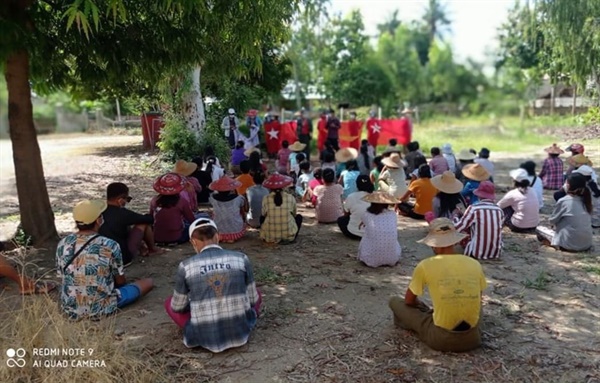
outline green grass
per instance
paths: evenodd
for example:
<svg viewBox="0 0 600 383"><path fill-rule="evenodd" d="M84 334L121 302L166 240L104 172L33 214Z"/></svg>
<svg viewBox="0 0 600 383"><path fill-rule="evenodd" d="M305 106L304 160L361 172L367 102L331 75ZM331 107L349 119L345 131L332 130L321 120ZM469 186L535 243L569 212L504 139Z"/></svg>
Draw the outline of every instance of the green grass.
<svg viewBox="0 0 600 383"><path fill-rule="evenodd" d="M537 290L547 290L547 286L550 281L551 281L548 277L545 271L541 271L534 280L529 280L531 279L527 278L521 283L527 288L529 288Z"/></svg>
<svg viewBox="0 0 600 383"><path fill-rule="evenodd" d="M600 275L600 266L586 265L584 265L583 268L584 271L596 274L596 275Z"/></svg>
<svg viewBox="0 0 600 383"><path fill-rule="evenodd" d="M285 275L277 272L269 267L257 267L254 271L254 280L259 284L273 285L271 284L288 284L294 282L295 278L290 275Z"/></svg>

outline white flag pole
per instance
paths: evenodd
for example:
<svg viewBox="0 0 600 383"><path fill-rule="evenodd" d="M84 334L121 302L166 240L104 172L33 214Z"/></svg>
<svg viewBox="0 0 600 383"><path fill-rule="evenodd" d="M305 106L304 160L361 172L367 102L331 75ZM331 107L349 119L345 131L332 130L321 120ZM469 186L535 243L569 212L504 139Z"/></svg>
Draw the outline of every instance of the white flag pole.
<svg viewBox="0 0 600 383"><path fill-rule="evenodd" d="M382 108L380 107L378 107L378 119L380 120L382 116Z"/></svg>

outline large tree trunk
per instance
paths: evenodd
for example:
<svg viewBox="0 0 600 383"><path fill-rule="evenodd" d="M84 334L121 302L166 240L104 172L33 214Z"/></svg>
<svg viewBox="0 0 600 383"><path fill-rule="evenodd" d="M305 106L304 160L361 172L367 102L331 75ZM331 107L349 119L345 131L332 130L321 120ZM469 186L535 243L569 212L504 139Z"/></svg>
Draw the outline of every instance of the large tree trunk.
<svg viewBox="0 0 600 383"><path fill-rule="evenodd" d="M29 55L24 49L11 54L6 62L5 75L8 91L8 107L9 129L12 145L22 230L32 237L34 245L43 245L58 238L51 206L45 181L41 156L33 120L31 97L31 91L29 81Z"/></svg>
<svg viewBox="0 0 600 383"><path fill-rule="evenodd" d="M195 132L199 137L205 126L205 111L200 86L201 67L196 67L190 74L192 82L189 92L184 99L183 112L186 123L189 129Z"/></svg>

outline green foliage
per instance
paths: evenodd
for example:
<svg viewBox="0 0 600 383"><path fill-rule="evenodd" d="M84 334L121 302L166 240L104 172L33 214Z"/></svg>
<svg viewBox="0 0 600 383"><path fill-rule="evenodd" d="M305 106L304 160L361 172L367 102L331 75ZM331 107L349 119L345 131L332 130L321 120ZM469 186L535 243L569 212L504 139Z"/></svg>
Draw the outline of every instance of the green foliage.
<svg viewBox="0 0 600 383"><path fill-rule="evenodd" d="M592 107L588 109L588 110L584 115L580 116L580 123L583 125L589 125L596 126L596 125L600 126L600 107Z"/></svg>
<svg viewBox="0 0 600 383"><path fill-rule="evenodd" d="M174 162L179 159L183 159L188 161L201 154L201 149L200 144L196 136L192 131L188 129L183 119L173 114L168 114L164 117L165 125L161 131L160 140L157 144L164 159L171 162Z"/></svg>
<svg viewBox="0 0 600 383"><path fill-rule="evenodd" d="M19 226L16 233L15 234L14 240L17 245L22 247L26 247L31 246L33 242L31 236L26 234L21 226Z"/></svg>
<svg viewBox="0 0 600 383"><path fill-rule="evenodd" d="M231 150L224 136L221 126L222 115L219 117L207 119L207 124L200 138L200 150L203 154L207 147L211 146L215 154L219 159L221 163L228 163L231 155Z"/></svg>
<svg viewBox="0 0 600 383"><path fill-rule="evenodd" d="M548 278L548 275L544 272L546 271L540 271L534 280L529 280L531 279L527 278L521 283L527 288L529 288L537 290L547 290L548 283L552 281Z"/></svg>
<svg viewBox="0 0 600 383"><path fill-rule="evenodd" d="M267 285L278 285L287 284L295 282L295 278L289 275L279 273L271 268L269 267L257 267L254 271L254 278L258 284Z"/></svg>

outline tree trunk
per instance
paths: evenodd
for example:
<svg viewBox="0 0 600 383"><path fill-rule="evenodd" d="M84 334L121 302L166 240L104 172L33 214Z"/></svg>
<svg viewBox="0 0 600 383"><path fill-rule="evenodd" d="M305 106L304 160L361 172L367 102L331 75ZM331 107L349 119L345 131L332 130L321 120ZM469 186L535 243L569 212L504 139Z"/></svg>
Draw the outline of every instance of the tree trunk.
<svg viewBox="0 0 600 383"><path fill-rule="evenodd" d="M206 124L204 107L200 85L201 67L197 66L190 74L192 82L189 92L184 99L183 112L184 118L188 128L194 132L199 136L203 130Z"/></svg>
<svg viewBox="0 0 600 383"><path fill-rule="evenodd" d="M573 116L576 114L577 108L576 101L577 103L577 85L573 85L573 90L572 109L572 114Z"/></svg>
<svg viewBox="0 0 600 383"><path fill-rule="evenodd" d="M45 181L41 155L33 120L31 97L31 91L29 81L29 56L26 50L20 50L12 53L7 60L5 68L5 75L8 91L8 107L9 129L12 146L22 230L31 237L35 246L42 245L58 239L51 206Z"/></svg>
<svg viewBox="0 0 600 383"><path fill-rule="evenodd" d="M555 86L553 83L551 87L550 102L550 115L554 115L555 105Z"/></svg>

